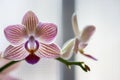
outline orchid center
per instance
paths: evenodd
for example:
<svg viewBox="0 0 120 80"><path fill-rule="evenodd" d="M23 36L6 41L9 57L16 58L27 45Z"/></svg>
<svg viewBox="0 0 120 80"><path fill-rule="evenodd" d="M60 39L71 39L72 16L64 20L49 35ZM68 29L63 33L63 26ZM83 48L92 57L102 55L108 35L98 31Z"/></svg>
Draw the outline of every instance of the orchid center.
<svg viewBox="0 0 120 80"><path fill-rule="evenodd" d="M39 42L36 40L35 40L34 36L30 36L28 40L25 44L25 48L28 52L32 54L36 51L38 50L39 46Z"/></svg>

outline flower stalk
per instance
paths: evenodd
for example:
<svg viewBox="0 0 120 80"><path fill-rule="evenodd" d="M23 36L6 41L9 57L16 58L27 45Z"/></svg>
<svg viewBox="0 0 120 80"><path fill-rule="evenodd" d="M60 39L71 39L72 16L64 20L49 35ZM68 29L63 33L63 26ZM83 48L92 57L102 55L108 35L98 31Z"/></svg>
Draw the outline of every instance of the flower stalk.
<svg viewBox="0 0 120 80"><path fill-rule="evenodd" d="M9 67L21 61L12 61L6 64L2 67L0 69L0 73Z"/></svg>
<svg viewBox="0 0 120 80"><path fill-rule="evenodd" d="M75 65L80 67L86 72L91 70L88 70L89 67L87 66L86 68L86 64L84 62L80 62L68 61L64 59L59 57L60 58L56 58L56 60L57 60L64 64L70 69L72 65ZM6 64L2 67L0 69L0 73L9 67L21 61L12 61Z"/></svg>
<svg viewBox="0 0 120 80"><path fill-rule="evenodd" d="M64 59L59 57L60 58L55 58L62 63L64 63L70 70L71 68L71 66L74 65L81 67L85 72L89 71L91 71L87 69L90 68L87 66L86 68L86 64L84 62L80 62L68 61ZM87 67L88 67L88 68L87 68Z"/></svg>

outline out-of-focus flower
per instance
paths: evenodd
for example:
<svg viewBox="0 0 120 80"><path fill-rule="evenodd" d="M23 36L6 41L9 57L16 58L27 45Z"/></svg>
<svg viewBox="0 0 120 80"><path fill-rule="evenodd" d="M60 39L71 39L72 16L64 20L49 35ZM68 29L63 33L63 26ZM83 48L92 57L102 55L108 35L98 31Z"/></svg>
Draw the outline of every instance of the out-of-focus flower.
<svg viewBox="0 0 120 80"><path fill-rule="evenodd" d="M4 74L0 74L0 80L20 80L20 79L13 77L9 75Z"/></svg>
<svg viewBox="0 0 120 80"><path fill-rule="evenodd" d="M25 59L28 63L33 64L37 63L40 59L41 58L56 58L60 56L60 49L56 44L52 43L52 42L56 36L57 32L57 26L55 24L51 23L45 23L39 22L38 18L37 17L32 11L29 11L24 15L21 26L20 24L15 25L11 25L6 28L5 28L4 32L6 37L8 41L12 43L14 45L9 45L6 49L4 53L4 58L16 61L23 60Z"/></svg>
<svg viewBox="0 0 120 80"><path fill-rule="evenodd" d="M20 62L18 63L13 65L5 69L4 71L0 72L0 80L20 80L14 77L9 75L9 73L13 71L19 66ZM10 62L10 60L4 59L0 57L0 68L4 66L6 64ZM0 53L0 55L1 55L1 54Z"/></svg>
<svg viewBox="0 0 120 80"><path fill-rule="evenodd" d="M78 26L77 19L77 17L75 13L74 13L72 17L72 21L73 29L75 36L75 38L71 39L65 43L62 49L63 55L61 57L65 59L69 59L72 55L74 53L78 53L78 52L89 58L93 59L94 60L98 60L92 56L88 54L84 53L83 49L88 45L88 42L91 37L93 34L95 30L95 27L93 25L89 25L85 27L83 31L80 33Z"/></svg>

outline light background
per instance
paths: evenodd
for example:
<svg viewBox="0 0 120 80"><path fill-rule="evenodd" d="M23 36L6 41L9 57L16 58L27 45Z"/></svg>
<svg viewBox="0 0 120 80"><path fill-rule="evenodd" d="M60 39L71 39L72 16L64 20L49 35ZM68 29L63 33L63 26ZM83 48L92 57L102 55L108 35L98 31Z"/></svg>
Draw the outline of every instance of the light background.
<svg viewBox="0 0 120 80"><path fill-rule="evenodd" d="M81 30L87 25L92 24L96 26L96 31L91 40L87 48L86 47L86 52L98 58L98 61L96 62L88 59L81 55L81 57L77 57L77 60L83 60L91 67L91 71L87 73L84 72L77 67L76 68L76 80L120 80L120 44L120 8L120 0L77 0L76 5L76 12L78 13L79 25L79 29Z"/></svg>

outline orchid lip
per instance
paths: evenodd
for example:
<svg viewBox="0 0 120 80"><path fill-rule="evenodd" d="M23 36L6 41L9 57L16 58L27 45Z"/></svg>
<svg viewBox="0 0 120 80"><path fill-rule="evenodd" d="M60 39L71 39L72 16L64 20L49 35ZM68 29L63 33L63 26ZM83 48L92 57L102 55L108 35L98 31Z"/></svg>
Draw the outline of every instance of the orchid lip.
<svg viewBox="0 0 120 80"><path fill-rule="evenodd" d="M36 64L40 59L40 57L39 57L34 54L31 54L25 58L26 61L31 64Z"/></svg>

